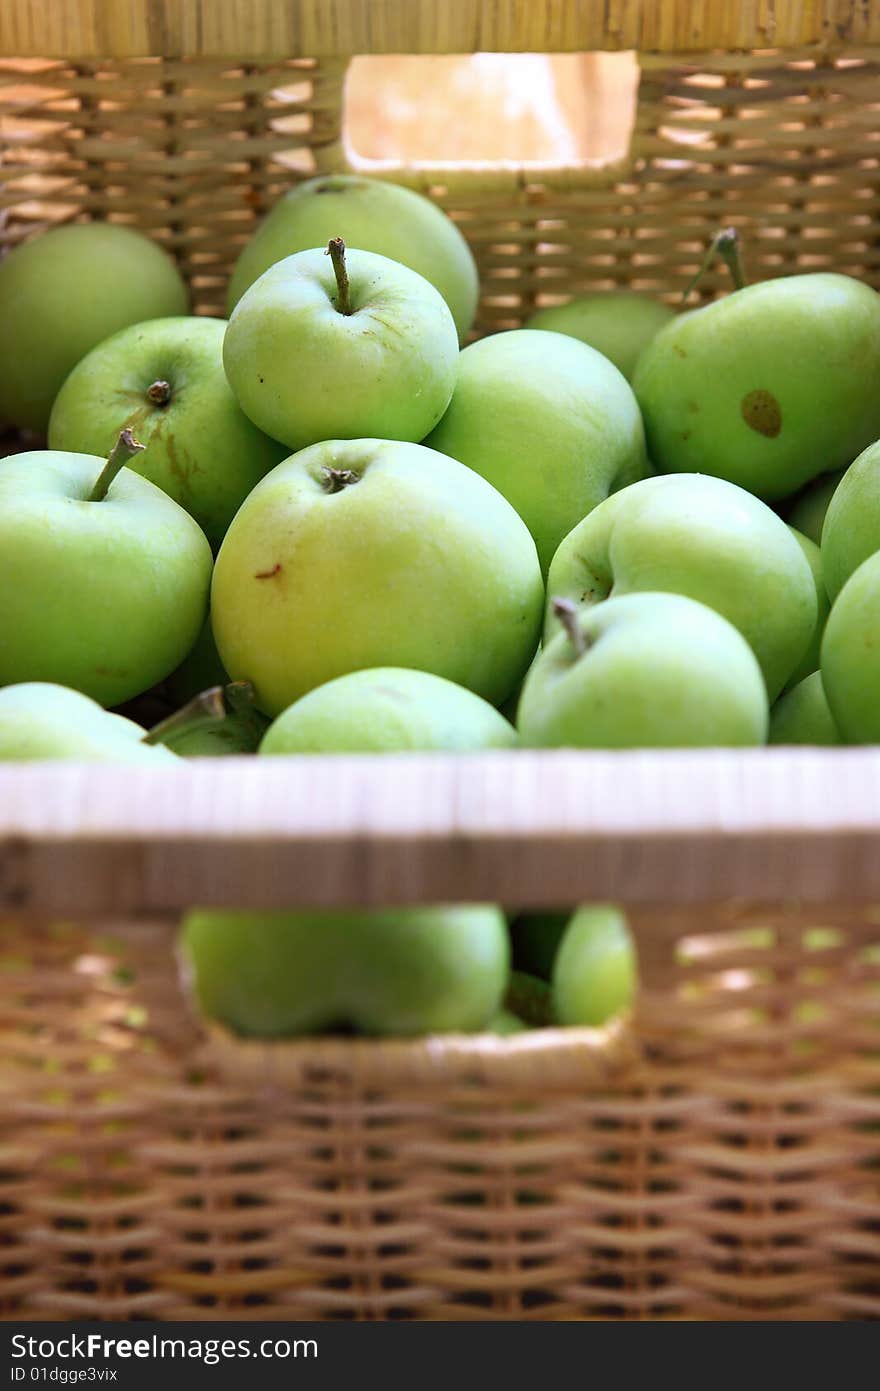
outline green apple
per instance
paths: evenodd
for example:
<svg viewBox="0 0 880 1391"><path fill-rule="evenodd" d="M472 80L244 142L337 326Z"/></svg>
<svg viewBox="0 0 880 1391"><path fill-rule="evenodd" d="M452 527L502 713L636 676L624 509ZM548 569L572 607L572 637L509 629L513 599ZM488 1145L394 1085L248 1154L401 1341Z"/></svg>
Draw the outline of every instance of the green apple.
<svg viewBox="0 0 880 1391"><path fill-rule="evenodd" d="M880 433L880 395L874 387L880 376L880 296L867 285L843 275L822 272L787 277L748 286L706 306L680 315L658 333L639 358L633 384L644 417L650 456L661 472L703 472L725 478L768 500L787 498L821 473L844 467Z"/></svg>
<svg viewBox="0 0 880 1391"><path fill-rule="evenodd" d="M566 335L526 329L500 333L471 344L460 354L457 383L448 409L426 444L460 460L492 483L517 509L534 537L545 573L562 538L607 495L645 475L646 463L642 421L631 388L622 375L602 354Z"/></svg>
<svg viewBox="0 0 880 1391"><path fill-rule="evenodd" d="M822 533L825 517L832 498L846 470L838 470L833 473L822 475L804 489L797 497L787 513L787 519L790 525L817 545L821 543Z"/></svg>
<svg viewBox="0 0 880 1391"><path fill-rule="evenodd" d="M242 1035L276 1039L351 1027L365 1034L404 1035L483 1030L502 1005L509 967L509 947L504 918L499 909L485 904L362 911L244 912L193 911L182 924L181 953L184 976L202 1013Z"/></svg>
<svg viewBox="0 0 880 1391"><path fill-rule="evenodd" d="M253 705L253 689L247 681L212 687L200 693L179 710L173 713L151 729L148 737L152 743L161 744L184 757L213 757L255 753L270 722Z"/></svg>
<svg viewBox="0 0 880 1391"><path fill-rule="evenodd" d="M0 321L5 327L0 339L0 420L42 433L46 430L52 404L67 375L92 348L119 329L146 319L187 313L188 291L173 261L152 240L125 226L91 221L52 229L14 249L0 264Z"/></svg>
<svg viewBox="0 0 880 1391"><path fill-rule="evenodd" d="M0 683L49 682L73 687L105 705L118 705L148 689L174 669L193 645L206 614L212 564L209 542L190 516L155 486L122 465L139 447L125 431L107 463L91 455L49 451L11 455L0 464Z"/></svg>
<svg viewBox="0 0 880 1391"><path fill-rule="evenodd" d="M274 717L311 689L348 672L381 666L411 667L453 680L498 706L512 693L531 661L539 636L544 591L533 540L514 510L483 478L455 461L418 445L382 440L328 441L295 455L268 474L246 500L229 529L216 562L210 611L219 655L231 677L253 682L259 707Z"/></svg>
<svg viewBox="0 0 880 1391"><path fill-rule="evenodd" d="M610 360L627 379L631 381L639 354L662 327L672 319L675 311L658 300L636 293L608 292L587 295L573 299L565 304L538 309L525 323L525 327L559 332L576 338L597 350Z"/></svg>
<svg viewBox="0 0 880 1391"><path fill-rule="evenodd" d="M554 1017L559 1025L598 1027L632 1005L637 987L637 959L635 946L626 917L617 907L607 904L587 904L576 911L564 929L553 962L551 978Z"/></svg>
<svg viewBox="0 0 880 1391"><path fill-rule="evenodd" d="M228 308L230 313L244 293L271 265L296 252L326 245L332 237L342 237L349 246L387 257L419 273L433 285L447 303L462 340L472 325L480 292L475 262L465 239L454 223L432 202L413 191L389 182L352 175L329 175L303 182L282 198L270 212L240 255L230 283Z"/></svg>
<svg viewBox="0 0 880 1391"><path fill-rule="evenodd" d="M864 450L845 473L829 504L822 531L821 543L824 579L830 598L834 600L850 577L863 562L880 549L880 440Z"/></svg>
<svg viewBox="0 0 880 1391"><path fill-rule="evenodd" d="M815 745L839 745L842 740L828 704L820 671L815 670L785 692L776 702L770 712L769 743L784 745L806 744Z"/></svg>
<svg viewBox="0 0 880 1391"><path fill-rule="evenodd" d="M239 408L225 376L222 354L227 321L203 317L179 317L153 320L122 329L88 353L71 372L57 397L50 417L48 439L51 449L106 455L122 428L130 428L146 449L131 466L169 495L195 518L216 550L241 502L265 473L287 456L287 448L259 431Z"/></svg>
<svg viewBox="0 0 880 1391"><path fill-rule="evenodd" d="M410 669L382 668L352 671L306 693L277 717L263 737L259 751L264 754L319 753L336 752L457 751L513 747L518 742L514 728L493 706L466 688L428 672Z"/></svg>
<svg viewBox="0 0 880 1391"><path fill-rule="evenodd" d="M704 474L658 476L637 482L601 503L565 538L554 557L548 580L548 595L588 607L613 596L649 591L683 594L713 608L740 631L758 658L772 700L803 658L817 622L816 584L802 548L784 522L765 504L734 484ZM560 628L550 603L546 619L545 641Z"/></svg>
<svg viewBox="0 0 880 1391"><path fill-rule="evenodd" d="M455 384L458 343L453 320L443 298L423 277L391 260L368 252L349 252L340 240L329 243L329 256L319 249L301 252L275 264L250 287L234 309L224 339L223 360L229 383L245 414L262 430L296 450L324 440L378 437L418 442L427 435L445 411Z"/></svg>
<svg viewBox="0 0 880 1391"><path fill-rule="evenodd" d="M811 639L803 656L787 680L785 689L790 690L807 676L817 671L820 665L820 655L822 638L830 609L830 601L824 580L823 559L819 545L790 525L789 530L798 543L810 567L814 583L816 598L816 620Z"/></svg>
<svg viewBox="0 0 880 1391"><path fill-rule="evenodd" d="M765 743L769 710L763 676L751 648L733 625L709 607L678 594L634 592L579 611L567 601L558 601L567 626L547 644L524 684L518 715L519 734L525 747L580 747L589 748L743 746Z"/></svg>
<svg viewBox="0 0 880 1391"><path fill-rule="evenodd" d="M862 563L846 582L834 602L827 622L821 650L821 668L822 680L830 711L845 743L880 743L880 552L876 552Z"/></svg>
<svg viewBox="0 0 880 1391"><path fill-rule="evenodd" d="M108 712L93 700L77 691L49 683L27 682L0 688L0 760L72 760L153 764L179 761L169 749L144 743L144 729L132 720Z"/></svg>

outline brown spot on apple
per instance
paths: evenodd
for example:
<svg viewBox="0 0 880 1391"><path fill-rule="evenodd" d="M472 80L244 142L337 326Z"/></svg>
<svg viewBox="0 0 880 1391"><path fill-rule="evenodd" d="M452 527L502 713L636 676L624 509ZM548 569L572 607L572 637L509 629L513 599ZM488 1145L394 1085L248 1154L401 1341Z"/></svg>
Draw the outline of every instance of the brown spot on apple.
<svg viewBox="0 0 880 1391"><path fill-rule="evenodd" d="M780 432L782 425L782 412L778 401L772 393L764 389L756 389L746 394L741 400L741 414L746 424L752 429L769 438L775 438Z"/></svg>
<svg viewBox="0 0 880 1391"><path fill-rule="evenodd" d="M275 577L282 571L283 567L280 562L276 562L271 569L255 573L254 578L261 580L270 579Z"/></svg>

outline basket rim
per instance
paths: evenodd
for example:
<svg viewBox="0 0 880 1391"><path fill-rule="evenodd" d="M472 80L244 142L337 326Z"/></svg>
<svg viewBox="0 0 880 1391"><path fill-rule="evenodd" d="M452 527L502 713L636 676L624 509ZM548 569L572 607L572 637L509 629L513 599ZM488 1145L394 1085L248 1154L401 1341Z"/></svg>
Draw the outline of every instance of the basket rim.
<svg viewBox="0 0 880 1391"><path fill-rule="evenodd" d="M33 0L5 0L0 9L0 56L126 59L142 57L266 60L294 57L337 58L355 54L510 52L569 52L630 49L646 52L725 51L880 43L880 3L876 0L819 0L814 4L785 4L778 0L706 4L704 0L626 0L610 6L600 0L530 0L526 5L514 0L454 0L415 4L410 0L287 0L283 7L274 0L131 0L59 0L39 9L39 22L35 22Z"/></svg>
<svg viewBox="0 0 880 1391"><path fill-rule="evenodd" d="M487 1034L435 1034L413 1039L357 1037L349 1038L313 1036L283 1041L242 1039L214 1021L204 1024L202 1041L193 1048L192 1061L220 1075L223 1080L263 1089L322 1086L334 1083L359 1089L410 1086L428 1089L475 1085L532 1088L538 1084L543 1092L615 1083L637 1060L639 1052L631 1013L620 1015L603 1027L540 1028L506 1036Z"/></svg>

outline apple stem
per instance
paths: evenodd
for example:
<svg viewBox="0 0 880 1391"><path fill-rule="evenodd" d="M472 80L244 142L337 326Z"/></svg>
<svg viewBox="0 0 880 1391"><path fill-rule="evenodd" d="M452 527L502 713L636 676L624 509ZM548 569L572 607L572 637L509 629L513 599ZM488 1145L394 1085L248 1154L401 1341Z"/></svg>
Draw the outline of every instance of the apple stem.
<svg viewBox="0 0 880 1391"><path fill-rule="evenodd" d="M203 727L213 727L222 723L228 713L224 695L224 688L218 685L199 693L183 706L149 730L144 736L142 742L149 745L165 744L170 736L175 736Z"/></svg>
<svg viewBox="0 0 880 1391"><path fill-rule="evenodd" d="M172 394L172 388L169 382L163 379L156 379L149 387L146 393L147 397L152 404L161 407L165 406L170 402Z"/></svg>
<svg viewBox="0 0 880 1391"><path fill-rule="evenodd" d="M114 479L127 462L145 449L144 445L135 438L130 428L126 427L121 432L87 500L91 502L99 502L105 498Z"/></svg>
<svg viewBox="0 0 880 1391"><path fill-rule="evenodd" d="M590 645L578 621L578 608L572 601L562 598L553 598L552 603L553 613L558 618L578 657L583 656L589 649Z"/></svg>
<svg viewBox="0 0 880 1391"><path fill-rule="evenodd" d="M336 309L342 314L347 316L352 313L350 297L350 284L345 259L345 242L340 236L330 240L325 254L329 254L332 262L337 284Z"/></svg>
<svg viewBox="0 0 880 1391"><path fill-rule="evenodd" d="M253 684L245 679L228 683L223 689L223 695L227 709L230 714L236 714L249 710L253 707L255 695Z"/></svg>
<svg viewBox="0 0 880 1391"><path fill-rule="evenodd" d="M333 494L340 492L345 488L359 481L359 474L352 470L335 468L328 466L323 467L325 489L328 493Z"/></svg>
<svg viewBox="0 0 880 1391"><path fill-rule="evenodd" d="M746 283L742 262L740 238L736 228L728 227L719 231L712 240L696 272L682 294L682 305L686 302L690 294L706 272L717 254L720 257L731 275L735 291L746 287Z"/></svg>

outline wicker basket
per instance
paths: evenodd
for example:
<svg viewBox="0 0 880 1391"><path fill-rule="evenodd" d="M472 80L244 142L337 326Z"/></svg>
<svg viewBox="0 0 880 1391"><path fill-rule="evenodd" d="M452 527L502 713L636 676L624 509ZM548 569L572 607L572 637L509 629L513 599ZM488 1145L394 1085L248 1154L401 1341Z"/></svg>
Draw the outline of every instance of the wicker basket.
<svg viewBox="0 0 880 1391"><path fill-rule="evenodd" d="M0 1315L9 1318L857 1318L880 1316L880 911L880 754L870 750L234 761L167 770L0 767L0 1107ZM386 171L434 196L459 222L478 254L484 287L479 330L515 326L542 296L626 283L676 296L720 223L745 229L752 276L831 266L880 284L880 5L871 0L789 2L431 0L129 0L5 0L0 9L4 239L14 241L61 217L108 216L143 226L177 255L201 311L218 311L230 266L259 214L300 173L344 167L343 82L349 53L638 48L642 82L629 154L609 168L409 168ZM335 1040L268 1048L203 1034L182 1005L170 945L177 912L189 904L266 905L481 900L538 905L610 897L632 906L644 981L635 1016L611 1029L393 1043Z"/></svg>

